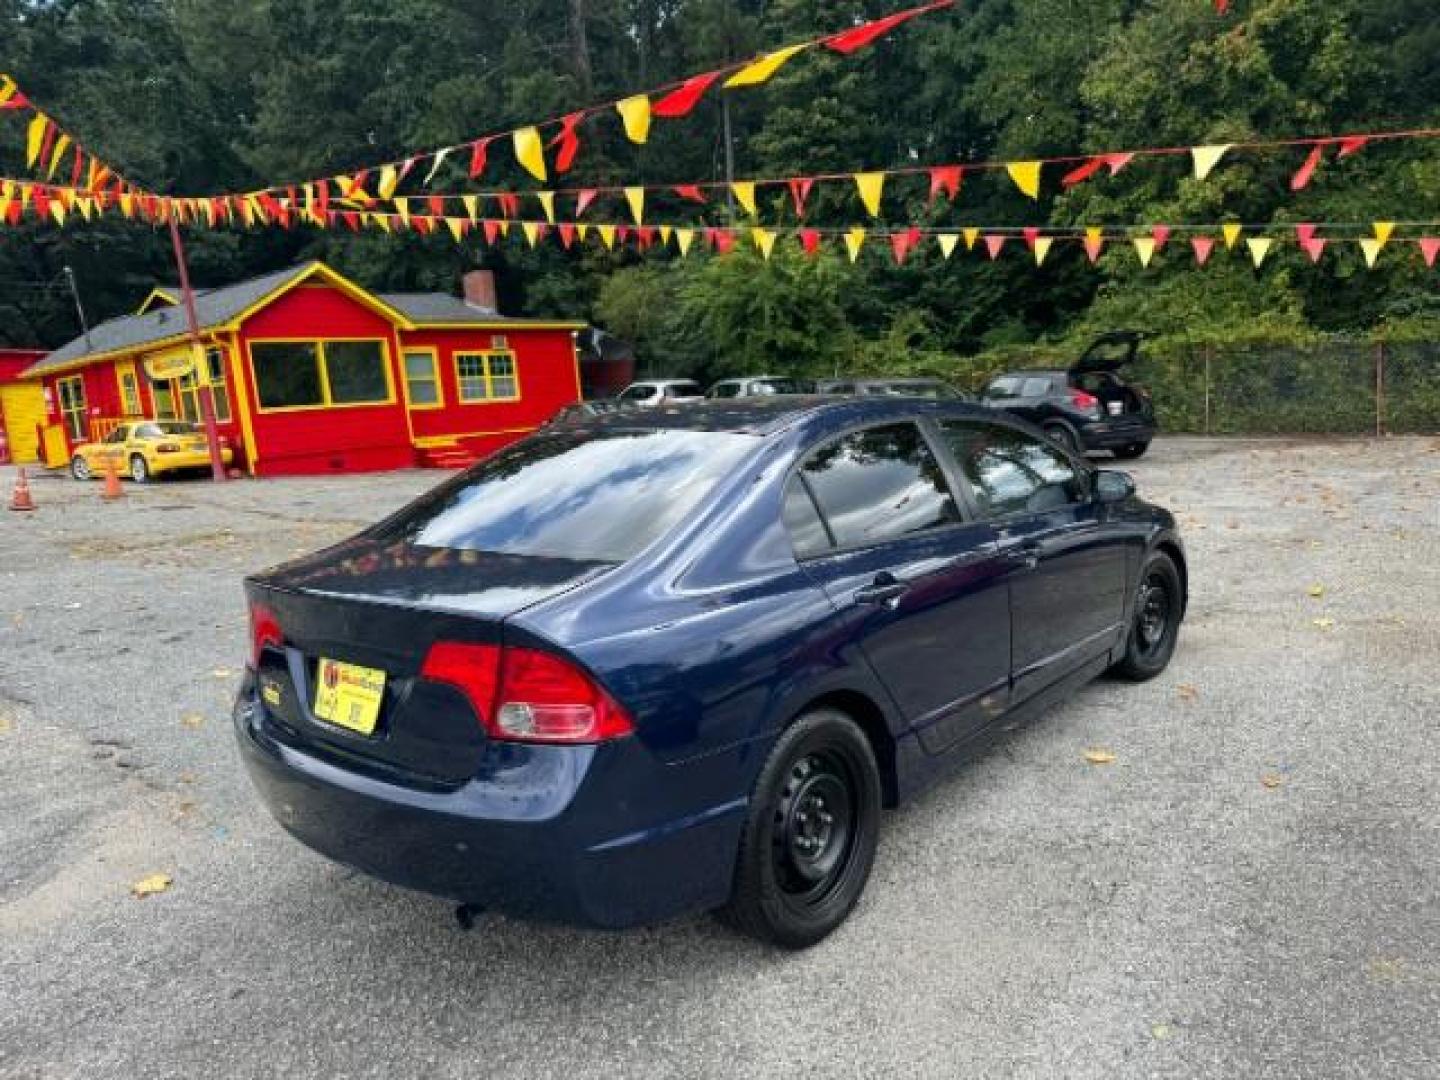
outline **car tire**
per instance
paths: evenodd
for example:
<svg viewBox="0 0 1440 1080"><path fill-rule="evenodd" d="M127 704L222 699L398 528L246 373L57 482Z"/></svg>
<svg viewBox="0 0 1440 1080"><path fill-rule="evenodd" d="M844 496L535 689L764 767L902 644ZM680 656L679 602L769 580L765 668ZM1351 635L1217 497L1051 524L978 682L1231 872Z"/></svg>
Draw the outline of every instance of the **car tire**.
<svg viewBox="0 0 1440 1080"><path fill-rule="evenodd" d="M151 477L151 472L145 458L140 454L133 454L130 459L130 466L129 473L132 480L137 483L146 483Z"/></svg>
<svg viewBox="0 0 1440 1080"><path fill-rule="evenodd" d="M883 791L875 755L864 733L848 715L833 709L819 709L802 715L781 734L759 773L741 838L731 898L718 914L731 928L785 949L804 949L819 942L844 922L857 903L870 874L877 845Z"/></svg>
<svg viewBox="0 0 1440 1080"><path fill-rule="evenodd" d="M1080 457L1084 455L1084 450L1078 435L1068 424L1058 423L1051 423L1044 426L1044 433L1054 442L1074 455Z"/></svg>
<svg viewBox="0 0 1440 1080"><path fill-rule="evenodd" d="M1173 558L1157 551L1147 559L1141 573L1124 656L1111 670L1114 675L1133 681L1145 681L1156 677L1167 667L1176 646L1184 608L1184 595L1181 577Z"/></svg>
<svg viewBox="0 0 1440 1080"><path fill-rule="evenodd" d="M88 464L82 456L78 454L72 458L70 465L70 471L73 478L78 481L89 481L93 476Z"/></svg>
<svg viewBox="0 0 1440 1080"><path fill-rule="evenodd" d="M1131 460L1140 458L1147 452L1150 445L1148 441L1134 443L1115 449L1113 453L1117 459L1126 460Z"/></svg>

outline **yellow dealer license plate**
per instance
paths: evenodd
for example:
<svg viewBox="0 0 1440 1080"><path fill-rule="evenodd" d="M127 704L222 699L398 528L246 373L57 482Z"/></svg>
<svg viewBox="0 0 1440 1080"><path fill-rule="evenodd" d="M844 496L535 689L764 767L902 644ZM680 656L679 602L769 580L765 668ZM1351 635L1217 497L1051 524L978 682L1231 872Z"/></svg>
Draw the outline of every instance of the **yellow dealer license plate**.
<svg viewBox="0 0 1440 1080"><path fill-rule="evenodd" d="M317 689L313 713L322 720L365 735L373 734L376 726L386 677L383 671L345 663L321 657L317 671Z"/></svg>

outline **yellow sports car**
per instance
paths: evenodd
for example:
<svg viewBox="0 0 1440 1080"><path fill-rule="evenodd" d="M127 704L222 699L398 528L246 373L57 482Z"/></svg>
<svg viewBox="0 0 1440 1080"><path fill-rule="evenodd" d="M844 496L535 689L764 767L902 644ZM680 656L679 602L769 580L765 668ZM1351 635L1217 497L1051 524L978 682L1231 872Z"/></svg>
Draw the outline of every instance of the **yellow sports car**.
<svg viewBox="0 0 1440 1080"><path fill-rule="evenodd" d="M202 428L187 421L146 420L122 423L101 441L82 444L76 448L71 461L71 476L80 481L104 476L107 460L113 462L118 475L127 475L137 482L143 482L157 475L181 470L210 468L210 461L206 437ZM228 467L233 459L233 449L221 439L221 451L223 463Z"/></svg>

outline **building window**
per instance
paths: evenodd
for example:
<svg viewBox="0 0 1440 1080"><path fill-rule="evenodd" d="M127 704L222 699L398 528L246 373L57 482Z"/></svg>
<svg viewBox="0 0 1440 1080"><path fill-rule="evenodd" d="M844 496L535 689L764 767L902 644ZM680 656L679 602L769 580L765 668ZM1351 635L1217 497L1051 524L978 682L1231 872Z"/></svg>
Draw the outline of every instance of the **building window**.
<svg viewBox="0 0 1440 1080"><path fill-rule="evenodd" d="M176 419L175 400L173 385L171 381L152 382L152 393L154 401L155 412L157 419Z"/></svg>
<svg viewBox="0 0 1440 1080"><path fill-rule="evenodd" d="M211 390L215 418L218 423L229 423L232 418L229 392L226 377L223 351L217 348L206 349L206 359L207 375Z"/></svg>
<svg viewBox="0 0 1440 1080"><path fill-rule="evenodd" d="M437 356L433 350L417 350L404 353L404 361L407 395L411 406L415 408L436 407L443 404L439 384Z"/></svg>
<svg viewBox="0 0 1440 1080"><path fill-rule="evenodd" d="M132 366L119 370L119 382L123 412L127 416L139 416L142 412L137 375Z"/></svg>
<svg viewBox="0 0 1440 1080"><path fill-rule="evenodd" d="M57 380L56 384L64 426L72 442L84 441L86 437L86 401L82 375Z"/></svg>
<svg viewBox="0 0 1440 1080"><path fill-rule="evenodd" d="M382 342L375 340L358 341L298 342L255 342L249 347L261 410L325 407L335 405L380 404L390 400L390 386L385 369L385 356Z"/></svg>
<svg viewBox="0 0 1440 1080"><path fill-rule="evenodd" d="M455 354L460 401L466 402L518 400L519 392L515 355L509 352Z"/></svg>

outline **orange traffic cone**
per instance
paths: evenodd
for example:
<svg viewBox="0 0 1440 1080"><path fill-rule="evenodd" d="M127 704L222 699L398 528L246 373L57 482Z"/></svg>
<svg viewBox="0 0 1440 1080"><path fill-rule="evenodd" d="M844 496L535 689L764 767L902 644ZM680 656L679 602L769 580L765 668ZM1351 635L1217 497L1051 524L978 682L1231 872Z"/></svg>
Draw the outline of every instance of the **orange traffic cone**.
<svg viewBox="0 0 1440 1080"><path fill-rule="evenodd" d="M30 490L25 467L20 467L9 505L9 510L29 512L36 509Z"/></svg>
<svg viewBox="0 0 1440 1080"><path fill-rule="evenodd" d="M104 488L102 492L102 498L106 500L114 500L123 497L124 493L121 487L113 458L107 457L105 465L105 477Z"/></svg>

